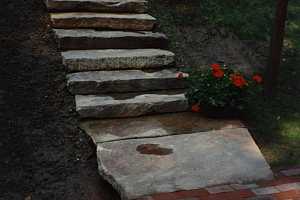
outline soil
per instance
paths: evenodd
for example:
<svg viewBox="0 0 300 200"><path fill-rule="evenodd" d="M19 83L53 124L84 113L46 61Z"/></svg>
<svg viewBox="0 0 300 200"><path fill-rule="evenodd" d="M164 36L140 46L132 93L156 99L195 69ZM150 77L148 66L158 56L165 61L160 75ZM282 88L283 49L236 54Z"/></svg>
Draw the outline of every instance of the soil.
<svg viewBox="0 0 300 200"><path fill-rule="evenodd" d="M157 18L158 22L157 31L161 31L167 35L171 41L170 48L176 55L176 62L179 67L184 68L188 67L195 68L202 68L216 62L223 62L228 65L241 70L248 72L259 70L263 67L261 63L265 63L265 57L263 55L267 53L268 48L262 48L261 44L258 45L256 41L242 41L234 34L224 27L220 27L208 23L205 16L202 15L201 10L201 1L197 0L149 0L150 4L150 13Z"/></svg>
<svg viewBox="0 0 300 200"><path fill-rule="evenodd" d="M119 199L117 194L108 183L103 180L97 173L96 152L95 147L89 137L78 128L78 120L75 110L74 97L68 93L65 80L66 70L62 64L60 55L56 49L57 45L50 27L47 12L42 0L0 0L0 56L1 60L0 75L0 130L1 134L0 147L0 200L45 200L49 199L80 200L104 200ZM206 64L220 60L231 63L249 66L249 61L240 52L246 50L239 41L233 36L214 28L210 28L187 17L185 12L193 13L193 5L175 4L162 3L157 0L152 0L151 13L158 18L161 25L158 29L162 29L170 38L172 42L170 47L177 55L177 61L180 66L192 66Z"/></svg>
<svg viewBox="0 0 300 200"><path fill-rule="evenodd" d="M80 200L104 200L119 199L116 193L107 182L101 179L97 172L97 167L94 143L77 127L78 121L74 108L73 97L67 92L65 76L65 70L61 63L61 59L53 35L49 26L49 21L46 9L41 0L0 0L0 47L1 62L0 73L0 119L1 123L0 130L1 134L0 147L0 200L45 200L49 199Z"/></svg>

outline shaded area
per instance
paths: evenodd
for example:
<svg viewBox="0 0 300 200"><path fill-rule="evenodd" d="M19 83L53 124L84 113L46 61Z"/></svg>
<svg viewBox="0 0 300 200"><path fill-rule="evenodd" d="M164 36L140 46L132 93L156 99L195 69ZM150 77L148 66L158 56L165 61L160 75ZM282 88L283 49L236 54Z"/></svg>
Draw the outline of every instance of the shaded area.
<svg viewBox="0 0 300 200"><path fill-rule="evenodd" d="M164 148L159 146L161 145L158 144L142 144L138 146L137 146L136 150L140 153L142 154L157 155L161 156L166 155L172 154L173 152L173 150L169 148Z"/></svg>
<svg viewBox="0 0 300 200"><path fill-rule="evenodd" d="M100 200L119 199L110 186L97 175L97 166L94 146L87 136L77 127L78 123L74 108L73 98L66 90L65 70L61 63L61 59L56 49L56 44L47 25L48 20L45 8L40 0L26 1L14 1L2 0L0 4L1 15L0 24L1 57L0 78L0 118L1 126L0 157L0 200L31 199L79 199Z"/></svg>
<svg viewBox="0 0 300 200"><path fill-rule="evenodd" d="M201 4L204 1L192 0L185 0L181 1L177 0L168 0L164 1L156 0L150 0L150 13L157 18L159 23L157 30L165 33L171 40L170 48L176 55L176 60L179 67L194 67L199 68L218 61L223 61L226 63L247 71L252 68L260 68L261 66L257 59L258 55L253 51L244 43L240 41L238 37L224 28L211 23L207 20L207 16L203 16Z"/></svg>
<svg viewBox="0 0 300 200"><path fill-rule="evenodd" d="M151 12L156 17L160 23L158 29L163 31L171 40L171 48L177 55L176 59L180 66L189 67L197 67L221 60L234 65L244 67L263 67L268 55L269 35L272 27L270 23L275 1L265 0L241 1L203 0L199 1L195 0L179 0L167 1L151 0ZM287 31L284 46L284 59L280 74L281 77L279 93L276 97L268 100L258 97L252 100L246 113L246 119L255 138L271 166L300 164L300 81L299 77L300 73L299 69L300 59L300 2L297 0L290 0L289 5ZM239 35L233 35L230 31Z"/></svg>
<svg viewBox="0 0 300 200"><path fill-rule="evenodd" d="M278 93L274 98L270 99L257 98L252 100L250 104L247 119L258 142L264 154L270 163L274 166L287 166L300 164L300 78L299 80L300 72L300 2L296 0L289 1L288 16L286 31L286 35L284 43L284 52L282 65L280 68L280 76Z"/></svg>

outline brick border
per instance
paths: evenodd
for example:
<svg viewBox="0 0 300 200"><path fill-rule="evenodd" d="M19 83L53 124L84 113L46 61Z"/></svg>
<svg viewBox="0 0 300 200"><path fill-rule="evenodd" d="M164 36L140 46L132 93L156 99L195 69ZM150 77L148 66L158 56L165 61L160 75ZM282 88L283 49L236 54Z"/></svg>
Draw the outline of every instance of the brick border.
<svg viewBox="0 0 300 200"><path fill-rule="evenodd" d="M220 185L211 187L192 190L182 191L167 193L154 194L154 195L139 199L137 200L244 200L242 199L251 200L300 200L300 167L290 169L282 170L276 175L276 179L269 181L261 181L256 183L246 184L234 184Z"/></svg>

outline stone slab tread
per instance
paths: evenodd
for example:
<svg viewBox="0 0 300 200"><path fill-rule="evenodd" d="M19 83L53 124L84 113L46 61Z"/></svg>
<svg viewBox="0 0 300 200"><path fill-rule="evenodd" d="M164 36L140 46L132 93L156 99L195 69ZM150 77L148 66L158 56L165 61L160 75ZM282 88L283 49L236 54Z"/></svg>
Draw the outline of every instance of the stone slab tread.
<svg viewBox="0 0 300 200"><path fill-rule="evenodd" d="M63 62L68 68L71 71L86 71L109 70L134 69L147 69L167 67L174 65L174 53L166 50L156 49L108 49L106 50L75 50L62 52Z"/></svg>
<svg viewBox="0 0 300 200"><path fill-rule="evenodd" d="M181 112L186 111L189 106L184 94L143 94L124 99L116 99L110 96L82 95L76 95L76 109L78 113L81 118L114 118L135 117L145 115L162 113Z"/></svg>
<svg viewBox="0 0 300 200"><path fill-rule="evenodd" d="M245 127L240 121L232 119L220 119L218 120L206 118L202 116L198 113L186 112L179 113L174 113L160 114L148 116L144 116L132 118L116 119L108 119L104 120L100 119L96 120L85 120L80 123L80 127L92 138L95 144L100 143L122 140L134 139L139 138L146 138L163 136L183 134L188 134L198 132L204 132L212 130L216 130L231 129Z"/></svg>
<svg viewBox="0 0 300 200"><path fill-rule="evenodd" d="M182 89L185 87L184 80L176 78L176 70L163 69L165 70L161 70L153 72L145 72L141 70L132 70L110 71L98 71L80 72L69 74L67 75L68 83L68 88L71 93L76 94L92 94L115 93L137 92L146 91L160 90L175 89Z"/></svg>
<svg viewBox="0 0 300 200"><path fill-rule="evenodd" d="M76 12L101 12L122 13L145 13L147 9L148 5L147 6L148 2L145 0L44 0L48 9L49 10L53 12L71 12L69 11Z"/></svg>
<svg viewBox="0 0 300 200"><path fill-rule="evenodd" d="M213 131L201 132L196 132L191 134L175 135L162 137L126 140L110 142L98 144L97 154L99 169L99 173L119 191L121 198L125 200L136 199L150 195L162 193L196 189L224 184L237 183L246 183L261 180L269 180L273 178L273 174L256 144L246 128L236 128Z"/></svg>
<svg viewBox="0 0 300 200"><path fill-rule="evenodd" d="M124 30L147 31L152 30L156 21L155 18L147 14L130 14L100 13L77 12L72 12L68 13L50 13L50 17L52 25L52 27L57 28L65 28L69 29L80 28L92 28L103 29Z"/></svg>

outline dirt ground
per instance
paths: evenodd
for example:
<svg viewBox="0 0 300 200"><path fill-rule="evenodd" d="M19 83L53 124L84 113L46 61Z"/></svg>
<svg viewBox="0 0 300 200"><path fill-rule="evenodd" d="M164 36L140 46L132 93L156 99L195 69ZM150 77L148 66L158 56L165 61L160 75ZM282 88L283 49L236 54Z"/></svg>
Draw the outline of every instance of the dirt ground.
<svg viewBox="0 0 300 200"><path fill-rule="evenodd" d="M247 71L251 71L252 69L259 70L264 67L261 63L265 63L265 56L268 52L268 47L264 47L264 43L261 44L256 41L242 41L228 30L224 28L209 24L201 12L201 1L197 0L149 0L150 4L150 13L157 18L158 22L157 30L166 34L170 40L170 48L176 55L176 62L178 66L183 68L188 67L197 68L201 68L217 61L221 61L232 67Z"/></svg>
<svg viewBox="0 0 300 200"><path fill-rule="evenodd" d="M1 60L0 73L0 119L1 123L0 130L1 135L0 146L0 200L44 200L48 199L81 200L104 200L119 199L109 184L102 180L97 173L97 166L94 146L90 140L77 126L77 117L74 110L73 97L66 91L65 70L61 63L61 59L56 48L55 42L48 26L48 16L41 0L1 0L0 5L0 55Z"/></svg>
<svg viewBox="0 0 300 200"><path fill-rule="evenodd" d="M97 173L97 168L95 148L90 139L77 127L78 121L74 108L74 98L67 92L64 67L61 63L61 59L57 50L57 46L52 35L46 10L41 0L0 0L0 56L1 60L0 73L0 131L1 135L0 146L0 200L45 200L49 199L80 200L103 200L120 199L115 191ZM192 23L182 26L181 22L173 21L178 14L171 13L177 9L161 3L157 0L157 4L151 6L153 15L158 17L162 30L167 33L172 41L170 48L178 54L177 61L181 66L189 66L205 64L217 59L235 61L234 63L248 65L243 56L238 55L241 47L238 42L232 44L233 39L224 33L227 40L220 38L216 40L214 34L223 34L212 29L193 28ZM168 20L172 21L168 26ZM186 18L183 13L182 18Z"/></svg>

